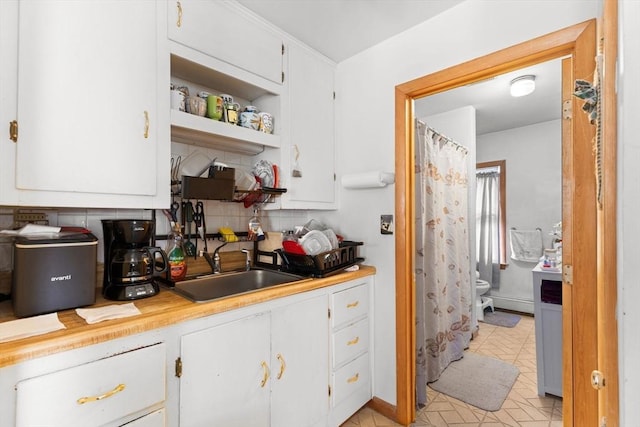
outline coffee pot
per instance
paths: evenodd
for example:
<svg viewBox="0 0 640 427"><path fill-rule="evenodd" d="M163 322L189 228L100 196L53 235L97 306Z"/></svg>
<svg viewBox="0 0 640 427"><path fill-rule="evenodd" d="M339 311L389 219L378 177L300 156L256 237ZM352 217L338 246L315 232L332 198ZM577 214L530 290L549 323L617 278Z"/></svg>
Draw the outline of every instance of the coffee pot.
<svg viewBox="0 0 640 427"><path fill-rule="evenodd" d="M155 229L155 223L150 220L102 220L104 239L104 267L103 296L108 299L115 300L130 300L148 297L159 293L159 287L156 281L159 277L166 276L168 265L168 260L163 250L157 247L150 246L150 241Z"/></svg>
<svg viewBox="0 0 640 427"><path fill-rule="evenodd" d="M161 273L166 271L164 259L164 254L161 249L153 247L145 247L138 249L116 249L113 254L110 264L111 276L112 281L123 284L150 281Z"/></svg>

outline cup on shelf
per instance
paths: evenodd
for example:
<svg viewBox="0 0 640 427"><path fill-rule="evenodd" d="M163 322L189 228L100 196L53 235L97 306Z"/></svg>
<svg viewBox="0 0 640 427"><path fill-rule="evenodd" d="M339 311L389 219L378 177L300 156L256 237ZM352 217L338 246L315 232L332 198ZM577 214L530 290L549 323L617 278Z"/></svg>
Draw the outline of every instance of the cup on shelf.
<svg viewBox="0 0 640 427"><path fill-rule="evenodd" d="M234 103L234 99L232 95L226 94L220 94L219 96L222 98L225 105L228 104L232 104Z"/></svg>
<svg viewBox="0 0 640 427"><path fill-rule="evenodd" d="M238 115L239 109L239 104L235 103L225 103L225 116L226 122L227 122L233 125L237 125L239 119Z"/></svg>
<svg viewBox="0 0 640 427"><path fill-rule="evenodd" d="M265 133L272 134L274 129L273 117L270 113L266 112L260 112L259 115L260 119L260 123L259 130Z"/></svg>
<svg viewBox="0 0 640 427"><path fill-rule="evenodd" d="M189 103L189 109L190 113L196 115L201 116L205 116L207 109L207 101L199 97L189 97L188 101Z"/></svg>
<svg viewBox="0 0 640 427"><path fill-rule="evenodd" d="M243 127L255 130L259 130L260 126L260 118L258 113L249 111L244 111L240 113L240 125Z"/></svg>
<svg viewBox="0 0 640 427"><path fill-rule="evenodd" d="M222 97L215 95L209 95L207 98L207 117L208 117L214 120L220 120L223 116L224 101Z"/></svg>
<svg viewBox="0 0 640 427"><path fill-rule="evenodd" d="M185 98L185 96L183 92L179 90L174 89L170 91L171 93L170 97L171 96L170 100L171 108L177 110L182 111L186 111Z"/></svg>
<svg viewBox="0 0 640 427"><path fill-rule="evenodd" d="M187 101L190 95L189 92L189 88L186 86L179 86L175 89L183 93L184 97L185 108L182 111L190 112L189 105Z"/></svg>

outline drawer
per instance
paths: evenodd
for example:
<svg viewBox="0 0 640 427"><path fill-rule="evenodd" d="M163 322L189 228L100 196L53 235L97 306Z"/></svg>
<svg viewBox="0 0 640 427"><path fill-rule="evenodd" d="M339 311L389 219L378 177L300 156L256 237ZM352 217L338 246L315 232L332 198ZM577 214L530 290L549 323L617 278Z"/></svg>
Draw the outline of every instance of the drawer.
<svg viewBox="0 0 640 427"><path fill-rule="evenodd" d="M351 394L364 387L371 387L369 353L365 353L350 363L339 369L332 374L332 385L334 404L337 405Z"/></svg>
<svg viewBox="0 0 640 427"><path fill-rule="evenodd" d="M366 352L369 348L369 320L366 318L340 330L332 335L333 363L333 367L335 368L354 358L361 353Z"/></svg>
<svg viewBox="0 0 640 427"><path fill-rule="evenodd" d="M20 427L47 426L99 426L139 411L165 400L165 356L166 352L164 343L132 351L71 368L18 382L16 400L16 425Z"/></svg>
<svg viewBox="0 0 640 427"><path fill-rule="evenodd" d="M331 299L332 327L336 327L356 319L367 314L369 310L369 287L366 283L332 294Z"/></svg>
<svg viewBox="0 0 640 427"><path fill-rule="evenodd" d="M126 424L125 427L165 427L165 410L164 408L148 414L144 416Z"/></svg>

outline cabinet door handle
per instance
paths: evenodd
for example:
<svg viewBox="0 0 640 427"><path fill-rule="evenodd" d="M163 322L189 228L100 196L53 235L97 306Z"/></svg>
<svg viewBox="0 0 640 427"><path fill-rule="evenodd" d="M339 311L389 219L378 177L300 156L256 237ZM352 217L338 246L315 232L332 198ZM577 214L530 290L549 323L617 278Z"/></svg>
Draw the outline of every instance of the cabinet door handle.
<svg viewBox="0 0 640 427"><path fill-rule="evenodd" d="M101 395L97 396L82 397L77 399L77 403L83 405L81 404L102 400L111 397L116 394L124 390L125 388L125 384L120 384L113 389Z"/></svg>
<svg viewBox="0 0 640 427"><path fill-rule="evenodd" d="M270 376L270 372L268 364L264 361L263 362L262 360L261 365L263 369L263 378L260 385L262 389L264 387Z"/></svg>
<svg viewBox="0 0 640 427"><path fill-rule="evenodd" d="M349 346L357 344L359 341L359 337L355 337L355 338L347 342L347 346Z"/></svg>
<svg viewBox="0 0 640 427"><path fill-rule="evenodd" d="M358 306L359 305L359 301L357 301L347 304L347 308L354 308Z"/></svg>
<svg viewBox="0 0 640 427"><path fill-rule="evenodd" d="M282 355L281 354L277 354L277 356L276 356L280 363L280 369L277 376L277 379L281 379L286 369L286 363Z"/></svg>
<svg viewBox="0 0 640 427"><path fill-rule="evenodd" d="M179 1L177 1L177 5L178 17L176 25L179 29L181 27L182 19L182 9L181 2Z"/></svg>
<svg viewBox="0 0 640 427"><path fill-rule="evenodd" d="M16 142L17 142L18 138L18 123L16 120L12 120L9 124L9 137L11 141Z"/></svg>
<svg viewBox="0 0 640 427"><path fill-rule="evenodd" d="M358 381L359 379L359 373L356 373L355 375L347 379L347 383L354 383Z"/></svg>
<svg viewBox="0 0 640 427"><path fill-rule="evenodd" d="M145 120L144 133L144 137L146 140L149 136L149 125L150 127L149 119L149 115L148 111L145 110L144 112Z"/></svg>

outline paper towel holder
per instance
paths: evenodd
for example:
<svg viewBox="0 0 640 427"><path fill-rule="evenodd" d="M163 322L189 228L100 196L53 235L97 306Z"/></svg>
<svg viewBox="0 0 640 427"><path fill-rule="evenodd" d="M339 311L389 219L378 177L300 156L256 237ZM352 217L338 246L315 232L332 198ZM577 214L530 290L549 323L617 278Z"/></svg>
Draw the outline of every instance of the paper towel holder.
<svg viewBox="0 0 640 427"><path fill-rule="evenodd" d="M382 188L386 187L387 185L395 182L395 174L390 172L373 171L362 173L343 175L341 180L343 188L352 189L359 189Z"/></svg>

